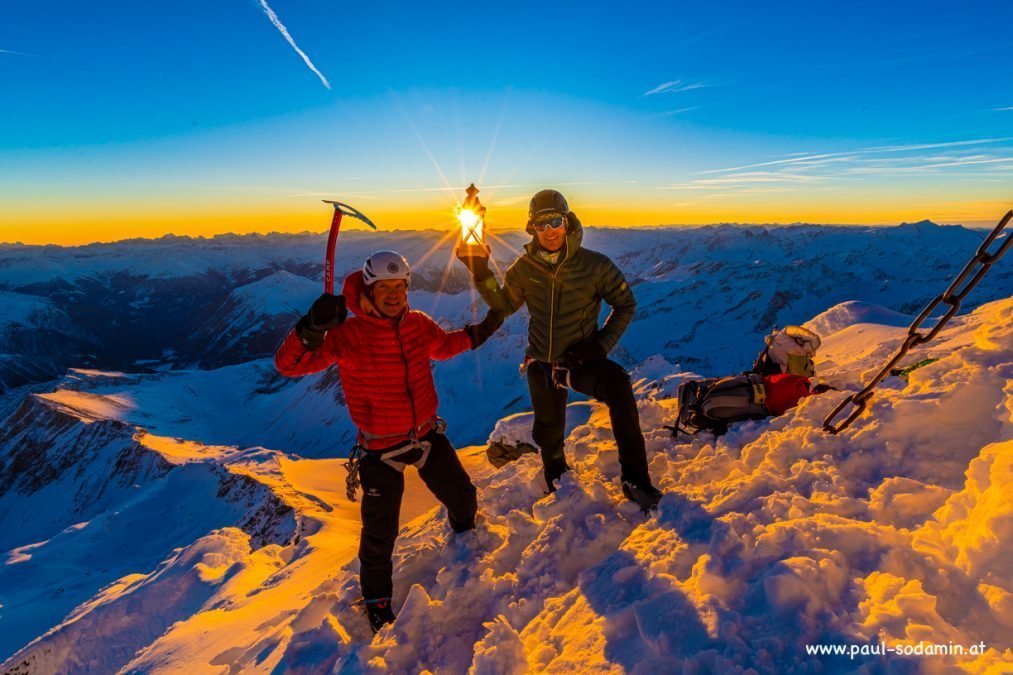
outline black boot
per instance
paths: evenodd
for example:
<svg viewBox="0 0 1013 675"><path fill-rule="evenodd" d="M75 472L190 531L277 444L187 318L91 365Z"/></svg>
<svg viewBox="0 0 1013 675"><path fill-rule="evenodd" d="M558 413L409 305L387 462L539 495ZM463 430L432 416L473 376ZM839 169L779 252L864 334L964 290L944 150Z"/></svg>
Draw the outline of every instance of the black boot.
<svg viewBox="0 0 1013 675"><path fill-rule="evenodd" d="M395 620L395 616L392 610L390 598L381 598L379 599L365 600L365 604L367 613L372 629L374 633L378 632L384 625L393 623Z"/></svg>
<svg viewBox="0 0 1013 675"><path fill-rule="evenodd" d="M656 509L659 502L663 495L663 493L648 482L642 485L636 485L628 481L622 481L622 492L626 498L637 503L645 513Z"/></svg>
<svg viewBox="0 0 1013 675"><path fill-rule="evenodd" d="M564 473L568 472L570 469L564 458L563 462L555 462L550 465L544 465L544 476L549 494L555 492L556 488L554 482L560 479Z"/></svg>

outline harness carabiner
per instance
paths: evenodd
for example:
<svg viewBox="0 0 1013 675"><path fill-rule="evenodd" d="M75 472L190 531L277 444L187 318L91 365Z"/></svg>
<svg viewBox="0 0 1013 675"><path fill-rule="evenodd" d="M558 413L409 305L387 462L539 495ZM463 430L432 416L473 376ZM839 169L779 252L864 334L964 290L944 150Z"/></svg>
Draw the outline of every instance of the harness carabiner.
<svg viewBox="0 0 1013 675"><path fill-rule="evenodd" d="M556 389L572 389L571 378L571 369L567 366L560 363L553 363L551 366L550 377L549 377L552 387Z"/></svg>
<svg viewBox="0 0 1013 675"><path fill-rule="evenodd" d="M359 476L359 467L364 449L361 444L356 443L350 451L347 461L342 464L348 473L346 480L346 495L349 500L353 502L357 502L357 491L360 485Z"/></svg>

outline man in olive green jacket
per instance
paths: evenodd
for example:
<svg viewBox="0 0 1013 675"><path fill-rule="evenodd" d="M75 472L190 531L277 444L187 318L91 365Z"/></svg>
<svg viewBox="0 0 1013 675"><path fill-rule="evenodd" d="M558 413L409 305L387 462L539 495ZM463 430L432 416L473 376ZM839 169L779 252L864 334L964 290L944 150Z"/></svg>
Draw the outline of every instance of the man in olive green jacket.
<svg viewBox="0 0 1013 675"><path fill-rule="evenodd" d="M508 269L501 287L488 267L488 257L461 257L472 272L477 289L490 308L506 317L526 304L529 314L528 337L525 365L534 414L533 437L540 448L548 490L555 490L553 483L569 468L563 453L565 413L568 387L607 404L619 453L623 492L646 510L655 507L662 494L653 487L648 472L644 440L629 376L623 367L607 358L634 317L637 300L621 272L607 256L581 247L583 231L579 219L569 209L564 197L555 190L541 190L531 199L527 230L533 236L525 251ZM603 299L612 309L601 328L597 325Z"/></svg>

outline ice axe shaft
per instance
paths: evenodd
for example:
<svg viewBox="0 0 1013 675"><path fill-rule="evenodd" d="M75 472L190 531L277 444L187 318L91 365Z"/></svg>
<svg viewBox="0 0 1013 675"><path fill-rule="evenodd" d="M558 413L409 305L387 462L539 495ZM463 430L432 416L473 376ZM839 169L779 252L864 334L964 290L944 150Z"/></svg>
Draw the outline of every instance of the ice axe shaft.
<svg viewBox="0 0 1013 675"><path fill-rule="evenodd" d="M326 251L324 270L324 291L326 294L333 295L334 283L334 254L338 235L343 214L340 209L335 207L329 234Z"/></svg>
<svg viewBox="0 0 1013 675"><path fill-rule="evenodd" d="M327 245L324 269L324 292L333 296L334 284L334 253L341 224L344 214L361 220L374 230L378 229L375 224L367 217L355 208L341 202L330 200L321 200L334 206L334 210Z"/></svg>

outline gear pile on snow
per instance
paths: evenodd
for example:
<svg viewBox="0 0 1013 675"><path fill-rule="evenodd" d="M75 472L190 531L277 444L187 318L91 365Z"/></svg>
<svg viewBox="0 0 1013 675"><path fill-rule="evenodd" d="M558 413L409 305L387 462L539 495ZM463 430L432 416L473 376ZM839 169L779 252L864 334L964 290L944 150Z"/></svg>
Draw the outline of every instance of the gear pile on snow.
<svg viewBox="0 0 1013 675"><path fill-rule="evenodd" d="M679 410L677 424L668 427L676 436L680 431L691 435L706 430L718 435L725 434L732 423L780 415L795 406L803 398L817 392L810 388L810 378L815 376L814 358L822 339L815 333L799 326L792 325L773 332L765 338L766 346L757 358L751 371L735 376L688 381L681 384L678 390Z"/></svg>

